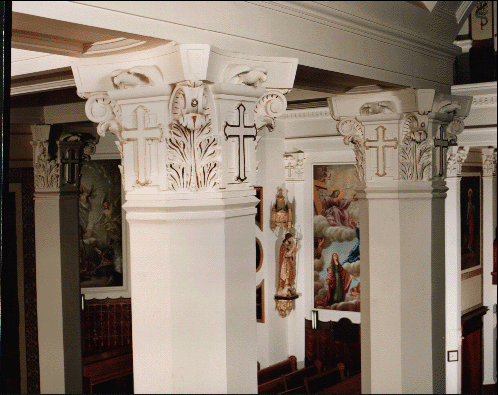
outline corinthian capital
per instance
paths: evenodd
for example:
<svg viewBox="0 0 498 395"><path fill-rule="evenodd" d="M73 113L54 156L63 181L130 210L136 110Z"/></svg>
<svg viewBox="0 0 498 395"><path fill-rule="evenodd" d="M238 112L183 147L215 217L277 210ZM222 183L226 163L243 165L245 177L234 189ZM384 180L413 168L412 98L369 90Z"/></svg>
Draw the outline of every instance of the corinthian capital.
<svg viewBox="0 0 498 395"><path fill-rule="evenodd" d="M344 94L330 98L329 105L333 118L338 121L337 127L340 134L344 135L346 144L353 144L356 157L359 177L368 180L392 180L427 181L444 177L446 172L446 153L449 146L456 144L457 135L463 131L463 119L468 115L472 98L465 96L452 96L441 94L429 89L414 90L409 88L391 91L382 91Z"/></svg>
<svg viewBox="0 0 498 395"><path fill-rule="evenodd" d="M255 151L261 129L266 126L272 131L276 118L286 110L285 93L292 88L298 59L252 56L215 49L208 45L170 43L156 48L124 54L84 59L72 64L79 95L88 98L86 113L90 120L98 123L98 133L103 136L108 130L116 135L122 160L121 169L125 192L148 189L156 193L184 193L201 191L214 192L227 189L250 189L255 182L256 168Z"/></svg>

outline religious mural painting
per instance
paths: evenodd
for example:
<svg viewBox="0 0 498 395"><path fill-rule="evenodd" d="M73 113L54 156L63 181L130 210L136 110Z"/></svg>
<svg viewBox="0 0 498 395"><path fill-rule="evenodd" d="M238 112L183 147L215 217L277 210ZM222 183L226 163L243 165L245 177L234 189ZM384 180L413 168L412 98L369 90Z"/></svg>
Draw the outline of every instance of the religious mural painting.
<svg viewBox="0 0 498 395"><path fill-rule="evenodd" d="M460 186L460 197L461 233L461 270L472 268L481 265L481 179L479 175L471 175L467 176L462 176Z"/></svg>
<svg viewBox="0 0 498 395"><path fill-rule="evenodd" d="M121 205L121 175L118 167L120 160L91 160L83 164L81 170L80 192L79 197L79 231L80 253L80 282L81 288L123 286L122 222Z"/></svg>
<svg viewBox="0 0 498 395"><path fill-rule="evenodd" d="M315 165L313 169L314 231L314 308L360 312L360 237L359 206L355 191L358 185L359 181L354 165Z"/></svg>

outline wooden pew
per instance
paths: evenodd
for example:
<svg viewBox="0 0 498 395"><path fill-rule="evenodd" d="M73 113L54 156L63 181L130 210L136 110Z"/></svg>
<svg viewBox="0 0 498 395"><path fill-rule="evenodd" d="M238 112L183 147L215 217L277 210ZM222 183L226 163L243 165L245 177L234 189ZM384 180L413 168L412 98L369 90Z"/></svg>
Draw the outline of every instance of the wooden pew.
<svg viewBox="0 0 498 395"><path fill-rule="evenodd" d="M278 378L258 385L258 394L276 394L285 391L285 383L282 375Z"/></svg>
<svg viewBox="0 0 498 395"><path fill-rule="evenodd" d="M131 346L126 346L121 348L90 356L83 358L83 393L93 394L92 386L109 380L122 378L133 373L133 356Z"/></svg>
<svg viewBox="0 0 498 395"><path fill-rule="evenodd" d="M340 363L334 368L311 377L304 378L304 382L307 394L315 394L322 390L340 382L345 380L344 372L345 368L344 364Z"/></svg>
<svg viewBox="0 0 498 395"><path fill-rule="evenodd" d="M262 369L258 371L258 386L262 384L276 379L281 378L282 375L290 373L297 370L297 360L295 356L289 356L288 359L278 363Z"/></svg>
<svg viewBox="0 0 498 395"><path fill-rule="evenodd" d="M284 381L285 383L286 391L291 390L297 387L304 387L304 378L314 376L321 372L321 362L318 360L316 360L313 365L303 368L287 374L283 375Z"/></svg>

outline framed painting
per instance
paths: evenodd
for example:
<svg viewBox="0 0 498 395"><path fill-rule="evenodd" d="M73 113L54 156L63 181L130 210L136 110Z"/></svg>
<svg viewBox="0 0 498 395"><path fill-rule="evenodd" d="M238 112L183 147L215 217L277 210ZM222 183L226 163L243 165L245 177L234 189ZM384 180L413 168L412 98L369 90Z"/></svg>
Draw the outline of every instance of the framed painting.
<svg viewBox="0 0 498 395"><path fill-rule="evenodd" d="M88 294L126 289L127 261L123 246L123 228L121 175L118 167L120 160L92 160L82 163L79 202L80 282L82 293Z"/></svg>
<svg viewBox="0 0 498 395"><path fill-rule="evenodd" d="M313 165L313 172L314 250L314 308L347 311L360 311L360 239L359 205L357 201L355 189L359 182L354 165L333 164L335 165Z"/></svg>
<svg viewBox="0 0 498 395"><path fill-rule="evenodd" d="M464 270L480 266L482 262L481 257L481 234L482 230L481 217L481 177L480 173L466 173L462 175L460 183L460 204L461 226L461 270Z"/></svg>

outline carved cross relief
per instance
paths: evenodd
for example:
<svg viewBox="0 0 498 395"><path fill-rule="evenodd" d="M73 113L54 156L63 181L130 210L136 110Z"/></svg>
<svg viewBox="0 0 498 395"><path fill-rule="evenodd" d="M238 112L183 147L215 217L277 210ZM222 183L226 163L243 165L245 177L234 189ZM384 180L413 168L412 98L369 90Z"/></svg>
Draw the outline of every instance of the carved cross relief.
<svg viewBox="0 0 498 395"><path fill-rule="evenodd" d="M444 173L447 156L447 151L449 144L448 139L444 139L444 127L440 125L439 130L439 136L434 139L434 147L436 154L437 173L439 177L443 177Z"/></svg>
<svg viewBox="0 0 498 395"><path fill-rule="evenodd" d="M66 184L73 185L77 183L78 176L80 163L79 156L78 152L74 149L71 148L64 152L60 160L62 167L63 178Z"/></svg>
<svg viewBox="0 0 498 395"><path fill-rule="evenodd" d="M377 169L376 176L382 177L386 175L385 168L385 148L392 148L397 149L398 143L397 138L391 139L385 139L385 134L386 128L383 126L379 126L375 129L377 133L377 139L375 140L366 139L364 143L365 149L368 150L371 148L375 148L377 151ZM382 133L382 140L380 140L379 134Z"/></svg>
<svg viewBox="0 0 498 395"><path fill-rule="evenodd" d="M245 106L241 103L237 108L239 117L237 125L231 125L227 122L225 123L224 132L226 140L229 138L234 138L238 139L238 175L236 178L237 181L243 182L246 180L245 163L245 140L251 138L249 139L255 140L257 135L257 129L255 124L251 125L245 125Z"/></svg>
<svg viewBox="0 0 498 395"><path fill-rule="evenodd" d="M162 125L158 125L158 127L146 127L147 109L142 106L138 106L135 111L136 115L137 127L131 130L126 129L122 132L122 136L125 141L136 143L135 166L136 180L136 184L143 186L150 184L152 180L148 179L148 174L151 170L147 168L148 159L147 161L147 143L154 140L160 141L159 140L162 134Z"/></svg>

